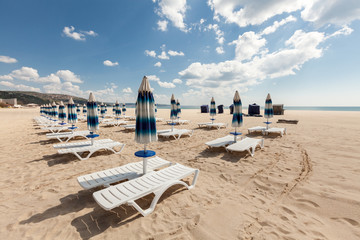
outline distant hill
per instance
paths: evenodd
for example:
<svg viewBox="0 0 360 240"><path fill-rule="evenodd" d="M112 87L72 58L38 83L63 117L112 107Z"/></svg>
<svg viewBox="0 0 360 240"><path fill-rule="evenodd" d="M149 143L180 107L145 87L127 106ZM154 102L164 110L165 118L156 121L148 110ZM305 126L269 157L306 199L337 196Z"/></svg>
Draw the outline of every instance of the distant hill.
<svg viewBox="0 0 360 240"><path fill-rule="evenodd" d="M87 100L86 99L68 95L62 94L51 94L34 92L16 91L0 91L0 98L5 99L13 98L17 98L17 101L19 105L25 105L31 103L35 103L40 105L43 104L47 104L54 101L58 103L62 100L66 104L72 96L75 103L83 104L87 102Z"/></svg>

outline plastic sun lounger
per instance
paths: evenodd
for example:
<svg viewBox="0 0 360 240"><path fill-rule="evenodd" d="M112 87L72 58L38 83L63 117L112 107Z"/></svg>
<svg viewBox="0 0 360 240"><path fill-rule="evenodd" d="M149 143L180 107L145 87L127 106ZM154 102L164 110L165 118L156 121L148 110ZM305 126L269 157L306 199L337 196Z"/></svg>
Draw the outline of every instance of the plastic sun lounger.
<svg viewBox="0 0 360 240"><path fill-rule="evenodd" d="M92 154L100 150L107 150L111 151L116 154L119 154L123 149L125 145L125 144L119 142L111 141L112 142L107 142L101 143L97 142L96 144L86 146L76 147L67 148L59 149L58 152L60 154L64 154L71 153L73 154L81 160L86 160L91 157ZM85 152L89 152L85 157L81 157L81 154ZM121 147L119 151L115 151L114 148L117 147Z"/></svg>
<svg viewBox="0 0 360 240"><path fill-rule="evenodd" d="M233 135L227 135L227 136L220 138L218 138L214 140L204 143L211 148L214 147L226 147L228 145L235 143ZM241 140L241 137L239 136L238 135L237 140Z"/></svg>
<svg viewBox="0 0 360 240"><path fill-rule="evenodd" d="M210 123L206 125L206 127L211 128L217 128L218 130L223 127L226 128L227 126L227 124L223 123Z"/></svg>
<svg viewBox="0 0 360 240"><path fill-rule="evenodd" d="M135 124L130 124L122 126L126 129L124 130L135 130L136 126Z"/></svg>
<svg viewBox="0 0 360 240"><path fill-rule="evenodd" d="M47 130L53 133L60 133L60 132L65 130L69 130L69 127L67 126L53 126L49 127L44 127L40 128L43 130Z"/></svg>
<svg viewBox="0 0 360 240"><path fill-rule="evenodd" d="M78 183L85 189L90 189L101 186L110 187L110 184L125 180L129 180L140 177L143 173L143 160L138 162L128 163L128 164L121 166L101 171L81 176L77 178ZM159 169L165 167L170 166L172 163L161 158L156 156L152 158L148 158L147 163L147 171L150 172L156 169Z"/></svg>
<svg viewBox="0 0 360 240"><path fill-rule="evenodd" d="M136 120L136 117L134 116L125 116L127 115L123 116L125 119L134 120Z"/></svg>
<svg viewBox="0 0 360 240"><path fill-rule="evenodd" d="M162 122L163 120L163 118L156 118L156 122Z"/></svg>
<svg viewBox="0 0 360 240"><path fill-rule="evenodd" d="M117 126L127 124L127 121L121 120L117 121L117 120L113 121L108 121L102 122L107 126Z"/></svg>
<svg viewBox="0 0 360 240"><path fill-rule="evenodd" d="M211 122L205 122L203 123L198 123L198 127L201 128L202 127L206 127L207 125L213 123Z"/></svg>
<svg viewBox="0 0 360 240"><path fill-rule="evenodd" d="M158 136L160 136L168 138L172 136L173 137L177 140L181 138L182 135L189 135L191 137L193 133L193 130L183 129L174 129L169 131L164 132L162 132L166 130L160 131L158 132Z"/></svg>
<svg viewBox="0 0 360 240"><path fill-rule="evenodd" d="M264 139L259 139L249 138L247 137L243 139L242 140L230 145L227 148L226 146L226 150L232 152L234 151L239 152L248 151L248 152L253 158L255 151L256 147L258 146L261 148L265 147L264 146Z"/></svg>
<svg viewBox="0 0 360 240"><path fill-rule="evenodd" d="M187 124L191 122L188 120L176 119L178 120L168 120L166 121L168 125L169 124L172 123L182 125L183 124Z"/></svg>
<svg viewBox="0 0 360 240"><path fill-rule="evenodd" d="M264 129L263 134L268 135L270 133L275 133L280 134L281 138L285 133L286 135L286 128L270 128L265 130Z"/></svg>
<svg viewBox="0 0 360 240"><path fill-rule="evenodd" d="M53 147L56 148L69 148L80 147L89 146L91 145L91 141L84 141L80 142L66 143L54 144ZM98 140L94 140L94 145L99 144L101 144L111 142L115 142L111 139L102 139Z"/></svg>
<svg viewBox="0 0 360 240"><path fill-rule="evenodd" d="M81 137L88 139L87 136L91 133L87 130L83 131L78 131L68 132L54 133L46 134L48 139L56 139L60 141L61 142L65 142L65 143L72 139L72 138Z"/></svg>
<svg viewBox="0 0 360 240"><path fill-rule="evenodd" d="M126 204L133 207L144 216L144 217L153 212L159 199L166 190L175 185L179 184L184 186L190 190L195 186L199 172L199 170L184 166L180 164L177 164L158 171L154 171L132 180L115 185L93 193L93 196L96 202L105 210L110 210L119 206ZM152 193L155 195L149 208L145 210L140 207L135 201ZM180 180L189 176L190 176L194 174L191 186Z"/></svg>
<svg viewBox="0 0 360 240"><path fill-rule="evenodd" d="M262 132L262 134L265 129L266 131L266 127L259 126L255 126L257 127L248 128L248 133L250 134L254 132Z"/></svg>

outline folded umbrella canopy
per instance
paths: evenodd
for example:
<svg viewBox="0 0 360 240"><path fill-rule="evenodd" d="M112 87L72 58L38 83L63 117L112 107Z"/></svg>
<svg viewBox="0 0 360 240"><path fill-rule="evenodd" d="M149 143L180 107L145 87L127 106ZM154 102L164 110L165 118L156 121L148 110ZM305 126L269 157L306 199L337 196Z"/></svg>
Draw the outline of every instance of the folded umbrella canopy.
<svg viewBox="0 0 360 240"><path fill-rule="evenodd" d="M242 105L242 103L238 91L236 91L233 100L234 108L232 122L232 126L235 128L235 132L231 134L235 135L234 136L234 141L236 142L237 137L236 136L241 134L242 133L237 133L237 128L242 126L243 124Z"/></svg>
<svg viewBox="0 0 360 240"><path fill-rule="evenodd" d="M99 136L96 134L94 134L95 131L99 129L99 123L97 111L97 103L96 103L94 95L91 93L90 93L88 102L87 103L87 127L90 132L90 135L86 136L91 138L93 145L93 138Z"/></svg>
<svg viewBox="0 0 360 240"><path fill-rule="evenodd" d="M216 115L216 107L214 97L212 97L210 105L210 114L212 122L216 119L214 118Z"/></svg>
<svg viewBox="0 0 360 240"><path fill-rule="evenodd" d="M273 109L271 97L269 93L268 94L265 102L264 117L267 118L267 122L265 122L267 125L267 130L268 128L268 127L271 122L269 122L269 118L272 118L273 116Z"/></svg>
<svg viewBox="0 0 360 240"><path fill-rule="evenodd" d="M59 107L58 113L58 117L59 121L63 122L61 123L62 125L65 124L64 122L66 118L65 107L63 101L61 101Z"/></svg>

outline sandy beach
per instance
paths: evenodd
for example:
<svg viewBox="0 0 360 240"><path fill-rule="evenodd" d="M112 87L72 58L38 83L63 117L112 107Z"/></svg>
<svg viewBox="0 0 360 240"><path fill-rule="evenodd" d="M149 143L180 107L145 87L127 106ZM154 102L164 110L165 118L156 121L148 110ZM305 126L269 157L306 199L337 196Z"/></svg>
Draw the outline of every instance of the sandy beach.
<svg viewBox="0 0 360 240"><path fill-rule="evenodd" d="M98 206L92 196L93 191L83 190L75 179L81 175L140 160L134 157L134 152L143 147L134 141L134 132L125 132L122 127L100 127L100 138L109 138L127 144L121 154L117 155L107 152L98 152L86 161L80 161L73 155L59 155L52 145L58 142L46 140L45 132L34 124L33 118L39 115L39 109L0 109L0 167L1 171L0 178L0 239L213 239L360 239L360 112L293 111L287 110L284 116L274 116L272 127L286 127L288 133L282 137L255 135L251 136L265 139L265 147L256 151L254 157L240 153L228 153L223 149L208 149L205 142L227 135L232 130L230 110L216 116L216 122L229 123L228 127L220 130L199 129L197 123L209 121L209 114L201 114L199 110L182 110L181 119L191 120L190 124L177 126L177 128L195 129L192 137L184 137L179 140L161 140L150 144L149 148L156 151L157 155L167 160L200 169L200 174L195 188L189 191L180 186L174 186L163 195L154 212L145 218L131 207L122 206L108 212ZM245 117L241 132L247 135L247 128L263 124L265 118ZM297 125L275 123L280 118L300 120ZM168 120L170 110L160 109L157 116ZM138 201L141 206L148 206L153 196L148 196ZM163 122L159 122L158 129L170 128ZM86 123L77 123L79 129L86 130ZM128 109L128 115L134 115L134 109Z"/></svg>

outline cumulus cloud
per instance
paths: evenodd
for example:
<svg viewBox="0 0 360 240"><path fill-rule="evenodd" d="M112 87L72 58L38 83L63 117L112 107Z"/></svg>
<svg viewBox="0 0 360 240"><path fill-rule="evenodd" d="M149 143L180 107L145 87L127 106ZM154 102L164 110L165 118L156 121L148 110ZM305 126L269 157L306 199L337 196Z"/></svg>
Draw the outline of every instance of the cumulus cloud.
<svg viewBox="0 0 360 240"><path fill-rule="evenodd" d="M110 66L111 67L119 65L118 64L118 62L111 62L110 60L106 60L102 63L106 66Z"/></svg>
<svg viewBox="0 0 360 240"><path fill-rule="evenodd" d="M162 82L159 77L158 77L155 75L149 75L147 76L148 80L157 82L160 87L167 88L174 88L177 86L174 83L170 82Z"/></svg>
<svg viewBox="0 0 360 240"><path fill-rule="evenodd" d="M0 54L0 62L7 63L16 63L17 61L17 59L7 56L1 56Z"/></svg>
<svg viewBox="0 0 360 240"><path fill-rule="evenodd" d="M156 52L153 50L145 50L145 55L148 56L156 58Z"/></svg>
<svg viewBox="0 0 360 240"><path fill-rule="evenodd" d="M169 60L169 56L167 55L165 51L162 51L160 55L156 56L160 59L165 60Z"/></svg>
<svg viewBox="0 0 360 240"><path fill-rule="evenodd" d="M40 92L40 89L38 88L33 87L21 84L18 84L18 85L11 82L5 81L0 81L0 85L7 87L11 89L13 89L21 91L33 91Z"/></svg>
<svg viewBox="0 0 360 240"><path fill-rule="evenodd" d="M153 65L156 67L161 67L162 66L161 62L158 62Z"/></svg>
<svg viewBox="0 0 360 240"><path fill-rule="evenodd" d="M224 54L224 50L223 47L219 46L221 47L217 47L216 50L216 52L219 54Z"/></svg>
<svg viewBox="0 0 360 240"><path fill-rule="evenodd" d="M185 13L187 8L186 1L187 0L175 0L177 1L171 0L158 0L159 8L157 12L160 16L168 19L175 27L180 29L180 30L185 32L187 31L186 26L184 22Z"/></svg>
<svg viewBox="0 0 360 240"><path fill-rule="evenodd" d="M36 82L47 83L59 83L61 82L59 76L56 75L52 73L52 74L49 75L45 77L42 77L38 78Z"/></svg>
<svg viewBox="0 0 360 240"><path fill-rule="evenodd" d="M9 75L0 75L0 80L13 80L13 77Z"/></svg>
<svg viewBox="0 0 360 240"><path fill-rule="evenodd" d="M287 23L296 21L297 19L291 15L284 19L283 19L279 22L280 21L275 21L273 24L273 25L267 27L263 30L261 34L263 35L267 35L273 33L281 26L286 24Z"/></svg>
<svg viewBox="0 0 360 240"><path fill-rule="evenodd" d="M11 77L16 79L28 81L36 81L39 77L38 71L36 69L29 67L22 67L22 68L12 71L10 74Z"/></svg>
<svg viewBox="0 0 360 240"><path fill-rule="evenodd" d="M176 84L182 84L182 80L180 79L173 79L173 83Z"/></svg>
<svg viewBox="0 0 360 240"><path fill-rule="evenodd" d="M239 61L251 59L254 55L258 54L261 48L265 46L266 42L266 39L262 38L261 36L257 34L252 31L250 31L238 36L238 39L230 43L230 45L236 45L235 52L235 59Z"/></svg>
<svg viewBox="0 0 360 240"><path fill-rule="evenodd" d="M80 76L75 75L72 71L68 70L60 70L58 71L57 71L56 75L62 79L62 80L66 82L83 83L83 81L78 77Z"/></svg>
<svg viewBox="0 0 360 240"><path fill-rule="evenodd" d="M213 30L215 32L216 36L216 38L219 44L221 45L223 44L225 40L224 36L224 32L221 30L220 29L218 24L209 24L205 29L205 31Z"/></svg>
<svg viewBox="0 0 360 240"><path fill-rule="evenodd" d="M149 76L145 76L149 79L147 80L154 81L158 81L161 79L159 78L155 75L147 75Z"/></svg>
<svg viewBox="0 0 360 240"><path fill-rule="evenodd" d="M63 30L63 34L68 37L78 41L85 41L86 39L86 35L95 37L95 36L99 35L92 30L88 31L83 31L77 32L75 31L75 27L72 26L68 27L65 26Z"/></svg>
<svg viewBox="0 0 360 240"><path fill-rule="evenodd" d="M170 56L184 56L184 53L182 51L176 52L178 51L169 50L168 53Z"/></svg>
<svg viewBox="0 0 360 240"><path fill-rule="evenodd" d="M51 83L43 86L44 91L47 93L58 93L72 95L80 96L84 96L84 92L80 89L80 86L76 85L75 85L71 82L61 82L59 83Z"/></svg>
<svg viewBox="0 0 360 240"><path fill-rule="evenodd" d="M124 93L132 93L133 92L131 88L129 87L127 88L125 88L121 91Z"/></svg>
<svg viewBox="0 0 360 240"><path fill-rule="evenodd" d="M168 21L164 20L160 20L157 22L158 28L158 30L163 31L167 31L167 29Z"/></svg>
<svg viewBox="0 0 360 240"><path fill-rule="evenodd" d="M245 27L249 25L259 25L274 16L284 13L290 13L297 10L301 9L304 5L305 0L270 0L266 1L258 0L249 1L243 0L209 0L208 3L211 8L214 12L214 19L219 21L221 16L228 23L234 23L241 27Z"/></svg>

